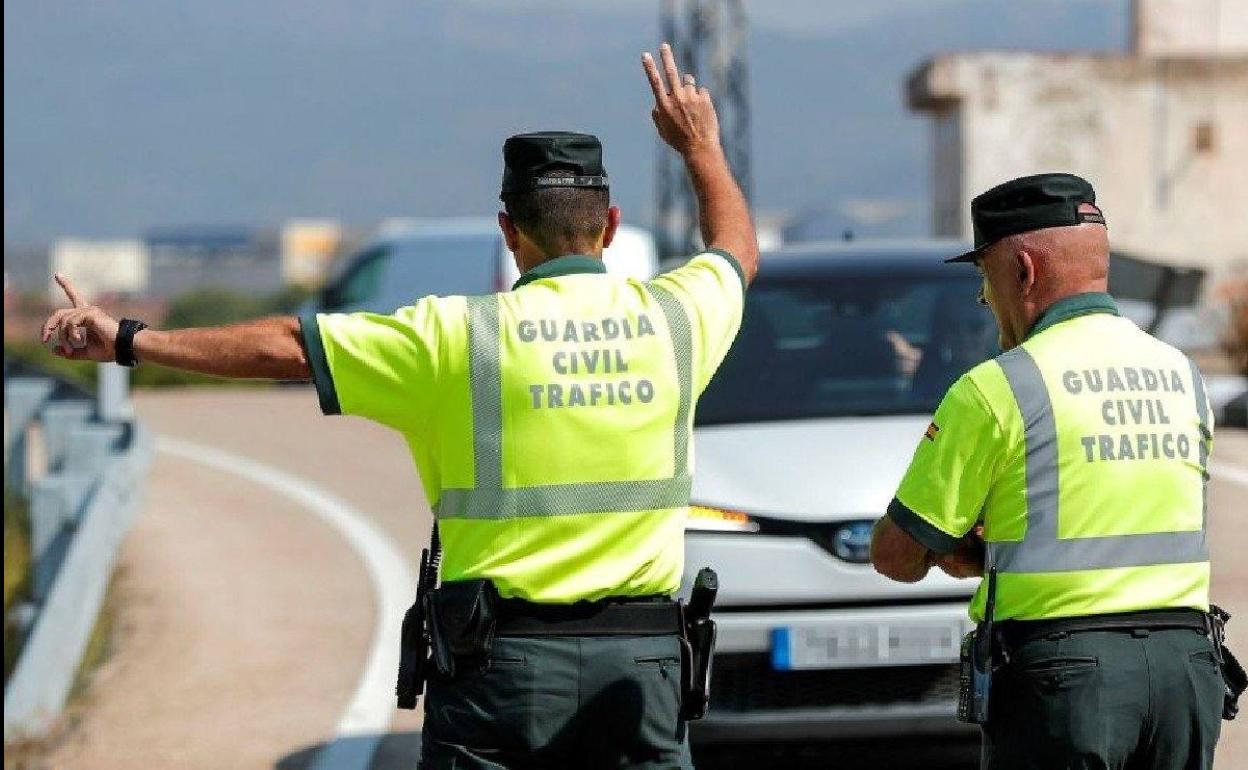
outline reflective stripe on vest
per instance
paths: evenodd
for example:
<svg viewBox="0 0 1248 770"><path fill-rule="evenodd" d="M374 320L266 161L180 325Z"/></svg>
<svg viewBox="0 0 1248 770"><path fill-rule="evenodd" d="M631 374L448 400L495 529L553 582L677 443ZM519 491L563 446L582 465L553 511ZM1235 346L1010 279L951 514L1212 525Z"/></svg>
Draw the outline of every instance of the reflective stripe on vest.
<svg viewBox="0 0 1248 770"><path fill-rule="evenodd" d="M693 482L688 470L689 417L692 405L693 373L691 325L683 305L669 292L661 287L646 285L666 317L675 359L679 391L673 436L674 476L664 479L584 482L509 488L502 487L502 379L498 295L468 297L467 313L474 463L474 488L446 488L433 510L442 519L494 519L640 511L675 508L687 505Z"/></svg>
<svg viewBox="0 0 1248 770"><path fill-rule="evenodd" d="M1207 501L1200 531L1147 533L1061 539L1058 535L1059 464L1057 431L1051 401L1040 369L1030 354L1020 345L997 358L1018 405L1024 426L1026 485L1026 530L1022 541L987 543L987 558L1001 573L1045 573L1200 562L1209 560L1206 537ZM1193 387L1200 424L1200 465L1207 483L1208 442L1212 437L1208 427L1208 409L1199 372L1192 364Z"/></svg>
<svg viewBox="0 0 1248 770"><path fill-rule="evenodd" d="M1189 359L1190 366L1193 379L1193 387L1199 422L1200 438L1198 450L1199 462L1204 483L1202 490L1202 531L1207 530L1208 524L1208 484L1210 477L1208 469L1208 457L1213 438L1212 432L1209 427L1209 406L1203 378L1195 362Z"/></svg>

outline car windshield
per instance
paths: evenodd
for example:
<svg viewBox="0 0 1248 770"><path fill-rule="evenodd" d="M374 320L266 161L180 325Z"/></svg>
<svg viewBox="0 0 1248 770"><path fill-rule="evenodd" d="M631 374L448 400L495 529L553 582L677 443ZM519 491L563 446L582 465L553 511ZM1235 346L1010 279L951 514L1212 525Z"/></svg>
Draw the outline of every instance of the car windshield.
<svg viewBox="0 0 1248 770"><path fill-rule="evenodd" d="M698 425L841 416L927 413L934 411L945 390L966 370L997 353L996 326L988 310L976 302L978 282L971 274L953 278L876 272L872 274L821 273L807 276L760 277L747 294L741 330L731 349L697 406Z"/></svg>

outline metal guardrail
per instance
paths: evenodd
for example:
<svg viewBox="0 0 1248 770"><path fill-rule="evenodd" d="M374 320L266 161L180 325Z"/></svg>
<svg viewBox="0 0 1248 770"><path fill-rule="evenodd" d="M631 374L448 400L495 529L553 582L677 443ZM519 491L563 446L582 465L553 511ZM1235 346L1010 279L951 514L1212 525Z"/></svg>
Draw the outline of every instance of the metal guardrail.
<svg viewBox="0 0 1248 770"><path fill-rule="evenodd" d="M134 420L127 400L127 371L114 364L102 364L96 401L49 377L5 375L6 430L4 448L6 485L29 500L31 535L31 590L29 600L17 610L26 641L4 689L4 741L45 736L62 712L104 600L118 548L140 505L144 476L152 458L152 438ZM47 471L34 479L31 474L32 437L39 432Z"/></svg>

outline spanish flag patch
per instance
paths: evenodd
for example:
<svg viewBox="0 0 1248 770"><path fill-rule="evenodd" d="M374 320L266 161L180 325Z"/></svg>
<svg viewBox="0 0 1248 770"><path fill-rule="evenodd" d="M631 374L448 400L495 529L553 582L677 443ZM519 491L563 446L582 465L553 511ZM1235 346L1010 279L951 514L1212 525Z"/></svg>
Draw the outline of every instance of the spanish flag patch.
<svg viewBox="0 0 1248 770"><path fill-rule="evenodd" d="M940 429L938 425L934 422L931 422L925 432L925 438L931 441L934 441Z"/></svg>

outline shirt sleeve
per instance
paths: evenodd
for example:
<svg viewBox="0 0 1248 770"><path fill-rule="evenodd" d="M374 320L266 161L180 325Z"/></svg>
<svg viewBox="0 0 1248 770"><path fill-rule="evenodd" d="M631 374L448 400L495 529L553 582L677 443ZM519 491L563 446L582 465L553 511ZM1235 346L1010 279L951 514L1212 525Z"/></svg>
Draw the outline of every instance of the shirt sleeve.
<svg viewBox="0 0 1248 770"><path fill-rule="evenodd" d="M976 525L989 492L998 475L1002 455L1003 433L985 398L969 375L964 375L947 392L923 438L919 442L910 465L888 510L888 516L919 543L938 554L954 551L959 540Z"/></svg>
<svg viewBox="0 0 1248 770"><path fill-rule="evenodd" d="M439 371L439 348L442 335L434 297L427 297L390 315L368 313L307 315L300 319L304 344L321 408L326 415L342 414L364 417L403 431L418 429L427 421L434 404Z"/></svg>
<svg viewBox="0 0 1248 770"><path fill-rule="evenodd" d="M710 249L694 257L681 267L658 276L651 283L672 293L681 303L689 314L695 350L696 390L698 395L706 388L735 339L741 323L746 283L743 271L735 257L722 249Z"/></svg>

